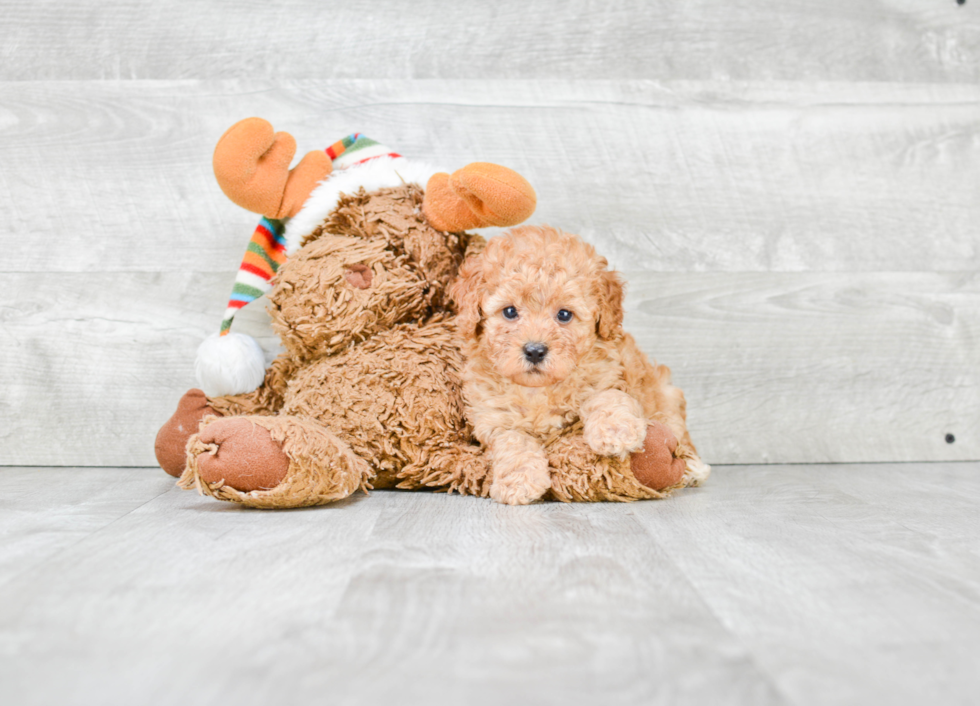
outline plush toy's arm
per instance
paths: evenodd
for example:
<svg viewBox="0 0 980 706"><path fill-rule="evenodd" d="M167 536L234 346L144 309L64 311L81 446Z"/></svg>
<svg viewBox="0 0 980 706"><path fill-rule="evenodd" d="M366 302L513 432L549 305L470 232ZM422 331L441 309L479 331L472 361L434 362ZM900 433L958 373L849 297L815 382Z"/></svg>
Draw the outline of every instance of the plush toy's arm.
<svg viewBox="0 0 980 706"><path fill-rule="evenodd" d="M274 415L281 409L288 382L299 366L286 352L276 358L268 369L263 383L254 391L243 394L208 398L209 403L216 411L225 416L249 414L260 415Z"/></svg>

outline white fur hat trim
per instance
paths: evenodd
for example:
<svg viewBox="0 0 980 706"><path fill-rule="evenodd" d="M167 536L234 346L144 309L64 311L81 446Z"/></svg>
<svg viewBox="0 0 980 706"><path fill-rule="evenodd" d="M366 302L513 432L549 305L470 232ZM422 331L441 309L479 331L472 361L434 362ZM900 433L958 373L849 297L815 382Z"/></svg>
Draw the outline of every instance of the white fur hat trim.
<svg viewBox="0 0 980 706"><path fill-rule="evenodd" d="M403 184L416 183L424 189L432 175L442 170L424 163L399 157L380 156L359 164L334 172L314 189L299 212L287 222L285 230L286 249L290 256L298 250L304 237L320 226L336 206L342 193L355 194L362 186L369 192L383 188L399 187Z"/></svg>

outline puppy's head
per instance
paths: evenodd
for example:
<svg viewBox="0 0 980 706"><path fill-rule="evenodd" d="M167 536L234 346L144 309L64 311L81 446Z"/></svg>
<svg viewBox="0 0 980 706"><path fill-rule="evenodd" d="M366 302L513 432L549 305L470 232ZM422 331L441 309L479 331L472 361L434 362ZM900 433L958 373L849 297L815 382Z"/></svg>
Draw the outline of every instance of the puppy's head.
<svg viewBox="0 0 980 706"><path fill-rule="evenodd" d="M464 340L467 355L480 357L499 374L520 385L538 387L558 383L569 375L581 359L600 339L609 340L621 335L623 286L618 274L607 269L607 261L596 254L594 248L575 236L552 228L527 226L513 229L502 236L491 239L481 254L465 262L451 293L458 307L457 326Z"/></svg>

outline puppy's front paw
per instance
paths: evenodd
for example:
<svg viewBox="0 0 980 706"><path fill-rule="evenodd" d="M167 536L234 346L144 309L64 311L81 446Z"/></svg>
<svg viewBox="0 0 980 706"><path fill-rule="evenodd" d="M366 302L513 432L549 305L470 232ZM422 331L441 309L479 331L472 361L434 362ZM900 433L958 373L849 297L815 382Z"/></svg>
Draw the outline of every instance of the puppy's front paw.
<svg viewBox="0 0 980 706"><path fill-rule="evenodd" d="M516 505L525 505L540 499L551 486L551 478L546 458L533 457L526 460L513 468L501 472L502 469L494 468L494 476L489 493L492 499L503 504Z"/></svg>
<svg viewBox="0 0 980 706"><path fill-rule="evenodd" d="M641 449L646 435L647 424L644 419L624 409L597 409L586 418L584 424L584 437L586 442L596 454L608 456L623 456Z"/></svg>

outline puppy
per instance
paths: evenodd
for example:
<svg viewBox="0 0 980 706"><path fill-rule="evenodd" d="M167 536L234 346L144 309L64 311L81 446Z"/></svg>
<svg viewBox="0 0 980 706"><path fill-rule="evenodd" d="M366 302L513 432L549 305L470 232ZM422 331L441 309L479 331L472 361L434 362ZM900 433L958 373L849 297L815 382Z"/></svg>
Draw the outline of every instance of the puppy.
<svg viewBox="0 0 980 706"><path fill-rule="evenodd" d="M483 252L465 262L451 293L458 307L457 325L464 355L463 390L469 418L478 440L488 448L494 475L489 493L496 502L525 505L542 497L552 485L545 448L570 426L581 421L585 441L596 454L623 457L643 448L649 422L661 422L679 441L674 456L685 462L684 484L693 484L706 477L709 470L698 458L686 428L684 393L671 385L669 368L651 364L622 325L623 282L617 272L607 270L607 261L576 236L548 227L519 227L490 240Z"/></svg>

